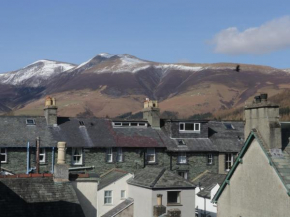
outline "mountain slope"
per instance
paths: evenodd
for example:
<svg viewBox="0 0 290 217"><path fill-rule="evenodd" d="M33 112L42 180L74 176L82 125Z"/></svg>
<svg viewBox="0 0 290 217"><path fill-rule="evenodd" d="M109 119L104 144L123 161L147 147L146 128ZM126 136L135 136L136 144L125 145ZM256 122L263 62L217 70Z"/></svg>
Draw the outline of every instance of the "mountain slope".
<svg viewBox="0 0 290 217"><path fill-rule="evenodd" d="M11 90L9 93L13 95L12 100L6 102L2 105L11 108L18 109L14 114L42 114L43 104L43 98L47 95L52 95L57 98L60 115L73 116L89 110L96 116L117 116L127 112L139 112L142 108L143 100L147 97L159 100L162 111L171 111L178 112L180 117L187 117L197 113L216 112L241 107L250 98L259 92L266 92L272 96L290 88L290 73L285 71L266 66L240 64L240 72L235 71L237 63L195 64L181 64L159 63L140 59L134 56L126 54L116 55L102 53L77 66L54 61L53 66L49 72L45 71L39 64L49 64L39 61L21 70L0 76L0 85L8 85ZM7 97L0 93L0 99ZM25 95L20 93L26 91Z"/></svg>

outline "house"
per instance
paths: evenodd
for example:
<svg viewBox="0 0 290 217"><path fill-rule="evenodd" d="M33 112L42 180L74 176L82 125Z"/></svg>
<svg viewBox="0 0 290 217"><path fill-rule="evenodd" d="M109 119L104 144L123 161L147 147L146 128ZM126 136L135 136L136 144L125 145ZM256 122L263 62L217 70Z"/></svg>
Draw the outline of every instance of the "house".
<svg viewBox="0 0 290 217"><path fill-rule="evenodd" d="M55 183L51 174L31 174L29 175L24 174L20 175L0 176L0 201L1 217L8 217L20 216L27 217L38 216L49 217L54 216L75 217L85 217L85 216L75 192L70 182L61 182Z"/></svg>
<svg viewBox="0 0 290 217"><path fill-rule="evenodd" d="M216 217L217 213L217 206L211 202L214 196L223 182L226 176L227 175L223 174L212 173L208 171L205 171L197 177L190 182L194 183L197 186L195 190L195 194L196 214L197 217L207 216L208 217Z"/></svg>
<svg viewBox="0 0 290 217"><path fill-rule="evenodd" d="M134 216L142 217L155 216L160 216L165 213L169 210L174 209L178 209L182 216L191 216L195 211L195 185L194 185L185 179L174 173L164 168L161 168L149 166L139 171L131 178L127 181L128 185L128 196L134 199ZM159 202L157 202L157 198L159 198ZM162 205L162 201L164 202Z"/></svg>
<svg viewBox="0 0 290 217"><path fill-rule="evenodd" d="M243 122L228 122L185 120L168 120L160 119L158 105L156 101L147 100L144 102L143 119L127 120L99 118L85 118L57 117L56 99L48 97L45 102L44 117L29 116L0 117L0 132L1 138L0 144L1 170L9 171L13 174L28 173L54 173L54 167L57 156L56 150L58 142L66 142L67 146L66 155L66 161L70 166L69 170L90 173L102 174L114 168L118 168L133 173L137 172L149 165L164 167L187 179L192 179L206 170L216 173L227 173L234 161L236 155L242 147L243 141ZM37 152L37 143L40 148Z"/></svg>
<svg viewBox="0 0 290 217"><path fill-rule="evenodd" d="M97 195L98 201L98 213L97 217L108 217L121 215L119 216L125 216L125 212L127 217L133 217L134 203L133 199L128 197L128 189L127 180L131 178L133 175L125 171L118 169L113 169L100 176L100 182L99 182Z"/></svg>
<svg viewBox="0 0 290 217"><path fill-rule="evenodd" d="M226 217L229 216L245 216L249 217L254 216L276 216L283 217L289 216L290 210L289 203L290 205L290 158L288 150L282 142L281 125L279 122L279 106L267 101L267 94L262 94L256 97L254 103L245 107L245 117L246 121L245 130L245 135L248 135L246 141L235 162L212 201L218 205L218 216Z"/></svg>

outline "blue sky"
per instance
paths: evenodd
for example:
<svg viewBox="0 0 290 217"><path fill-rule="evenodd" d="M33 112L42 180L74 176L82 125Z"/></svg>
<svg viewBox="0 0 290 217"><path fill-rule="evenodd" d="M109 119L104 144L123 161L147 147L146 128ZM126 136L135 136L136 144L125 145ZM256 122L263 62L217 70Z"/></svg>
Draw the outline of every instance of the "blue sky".
<svg viewBox="0 0 290 217"><path fill-rule="evenodd" d="M143 59L164 62L182 62L205 63L226 62L247 63L265 65L281 68L290 68L290 17L290 1L286 0L280 1L245 0L241 1L225 0L214 1L210 0L107 0L100 1L77 0L28 0L22 1L16 0L2 1L0 3L0 73L21 68L39 59L51 59L79 64L102 52L117 54L131 54ZM247 29L254 27L258 28L253 31Z"/></svg>

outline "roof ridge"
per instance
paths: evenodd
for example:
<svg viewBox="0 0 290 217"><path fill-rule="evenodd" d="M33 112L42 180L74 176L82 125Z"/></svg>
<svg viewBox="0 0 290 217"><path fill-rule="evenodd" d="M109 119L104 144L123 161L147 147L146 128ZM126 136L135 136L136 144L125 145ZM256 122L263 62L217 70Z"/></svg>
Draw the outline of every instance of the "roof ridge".
<svg viewBox="0 0 290 217"><path fill-rule="evenodd" d="M193 182L195 181L204 175L210 172L209 170L205 170L205 171L201 173L193 179L190 181Z"/></svg>
<svg viewBox="0 0 290 217"><path fill-rule="evenodd" d="M152 183L150 186L150 187L154 187L163 174L164 174L166 170L164 167L156 178Z"/></svg>

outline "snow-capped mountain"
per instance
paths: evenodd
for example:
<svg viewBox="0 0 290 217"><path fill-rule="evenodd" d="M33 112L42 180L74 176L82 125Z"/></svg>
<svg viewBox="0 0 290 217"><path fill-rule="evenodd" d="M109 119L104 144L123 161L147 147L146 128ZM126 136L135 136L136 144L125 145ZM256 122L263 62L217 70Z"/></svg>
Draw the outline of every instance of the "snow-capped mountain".
<svg viewBox="0 0 290 217"><path fill-rule="evenodd" d="M38 87L42 82L52 78L54 76L62 72L66 71L75 67L75 65L73 64L60 62L56 61L46 60L39 60L19 70L14 71L2 74L0 74L0 83L4 84L19 85L23 85L33 87Z"/></svg>
<svg viewBox="0 0 290 217"><path fill-rule="evenodd" d="M211 112L243 105L245 101L260 91L266 90L275 94L289 87L290 79L290 73L267 66L240 64L240 72L235 70L238 63L197 64L189 63L161 63L144 60L128 54L120 54L116 55L105 53L101 53L79 65L47 60L40 60L16 71L0 74L0 112L18 109L24 106L17 114L25 114L27 110L30 115L37 107L41 116L43 109L43 98L48 95L53 95L58 99L60 115L72 116L90 109L96 116L104 116L108 115L112 117L131 111L137 111L142 108L142 103L145 97L153 98L160 101L160 105L163 110L179 112L183 117L197 113Z"/></svg>

